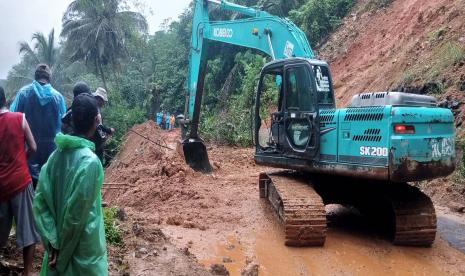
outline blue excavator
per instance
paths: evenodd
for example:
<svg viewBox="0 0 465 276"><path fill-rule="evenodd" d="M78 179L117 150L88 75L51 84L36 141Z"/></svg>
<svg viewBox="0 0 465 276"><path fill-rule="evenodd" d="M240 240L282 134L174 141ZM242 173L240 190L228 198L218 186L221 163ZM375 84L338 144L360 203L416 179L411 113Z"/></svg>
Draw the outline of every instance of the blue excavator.
<svg viewBox="0 0 465 276"><path fill-rule="evenodd" d="M431 199L409 182L427 180L447 176L453 172L456 164L454 119L450 110L438 107L434 97L396 92L363 93L354 96L349 107L336 109L332 80L328 64L316 58L304 33L290 20L274 16L264 11L242 6L222 0L196 0L194 6L188 86L185 117L182 123L186 126L182 142L184 156L187 162L193 169L207 173L212 171L205 145L198 135L198 130L207 57L207 48L210 43L221 42L256 50L270 57L271 61L264 66L261 72L256 93L254 123L255 163L284 170L260 174L258 182L260 197L267 199L284 226L286 246L314 246L323 245L326 237L327 223L325 204L340 204L354 207L362 214L370 217L397 245L430 246L434 241L436 233L436 213ZM224 21L210 21L209 10L211 6L235 13L237 19Z"/></svg>

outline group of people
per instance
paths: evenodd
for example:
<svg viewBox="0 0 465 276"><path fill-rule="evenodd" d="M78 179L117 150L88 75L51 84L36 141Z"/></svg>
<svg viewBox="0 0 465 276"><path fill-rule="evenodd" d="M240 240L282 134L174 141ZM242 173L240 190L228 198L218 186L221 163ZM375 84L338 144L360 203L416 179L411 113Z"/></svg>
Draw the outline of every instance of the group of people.
<svg viewBox="0 0 465 276"><path fill-rule="evenodd" d="M169 113L163 112L159 112L157 113L156 114L156 122L162 129L171 130L175 127L175 121L176 123L175 117L172 113L171 116Z"/></svg>
<svg viewBox="0 0 465 276"><path fill-rule="evenodd" d="M36 69L33 82L19 90L8 110L4 89L0 87L0 248L6 245L14 220L16 228L16 245L23 249L24 275L31 274L35 245L42 240L45 251L42 264L41 275L108 275L108 268L101 200L101 187L103 183L103 149L105 140L113 134L115 129L103 126L101 108L108 100L106 90L99 87L93 94L87 84L80 82L73 87L74 100L68 110L63 96L50 85L51 75L50 68L44 64L39 64Z"/></svg>

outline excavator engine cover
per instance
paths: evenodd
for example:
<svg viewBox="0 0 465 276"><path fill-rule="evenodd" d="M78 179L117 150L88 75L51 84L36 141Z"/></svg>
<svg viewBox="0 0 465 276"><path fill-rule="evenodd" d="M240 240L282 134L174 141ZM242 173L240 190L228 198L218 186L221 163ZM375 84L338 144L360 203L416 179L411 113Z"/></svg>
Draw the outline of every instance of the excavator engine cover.
<svg viewBox="0 0 465 276"><path fill-rule="evenodd" d="M199 171L204 173L208 173L212 172L212 168L210 164L206 147L204 143L201 139L194 139L185 139L182 143L183 152L186 162L190 167L196 171Z"/></svg>

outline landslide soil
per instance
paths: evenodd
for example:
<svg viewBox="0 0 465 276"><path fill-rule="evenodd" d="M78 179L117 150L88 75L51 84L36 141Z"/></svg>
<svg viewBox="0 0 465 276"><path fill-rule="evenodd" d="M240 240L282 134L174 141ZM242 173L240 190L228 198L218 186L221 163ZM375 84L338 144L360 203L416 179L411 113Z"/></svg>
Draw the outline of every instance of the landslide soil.
<svg viewBox="0 0 465 276"><path fill-rule="evenodd" d="M361 218L345 212L328 212L331 222L325 247L319 248L290 248L283 245L283 230L267 203L258 197L258 173L270 169L254 165L253 150L222 146L212 146L208 147L210 160L214 167L214 172L209 175L198 174L187 167L176 151L165 149L130 131L121 152L107 170L104 188L104 198L109 204L123 209L129 218L124 222L126 246L117 252L110 252L115 274L127 272L133 275L208 275L210 266L216 264L224 265L231 275L239 275L247 265L258 264L260 275L362 274L397 274L460 275L465 273L465 255L454 249L439 237L431 248L394 247L382 234L372 228ZM179 133L162 131L151 121L132 128L138 133L174 148ZM163 247L167 247L168 254L164 254ZM138 229L143 229L137 236ZM180 263L177 268L172 265Z"/></svg>

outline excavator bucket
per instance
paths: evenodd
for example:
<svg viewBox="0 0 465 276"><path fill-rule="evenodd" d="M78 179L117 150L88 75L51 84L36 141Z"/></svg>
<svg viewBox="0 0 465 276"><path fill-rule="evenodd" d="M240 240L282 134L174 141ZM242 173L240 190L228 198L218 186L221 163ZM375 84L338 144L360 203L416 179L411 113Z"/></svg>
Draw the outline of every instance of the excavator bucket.
<svg viewBox="0 0 465 276"><path fill-rule="evenodd" d="M182 142L183 154L187 164L193 169L204 173L208 173L212 172L212 168L210 164L206 147L202 140L198 139L187 139Z"/></svg>

